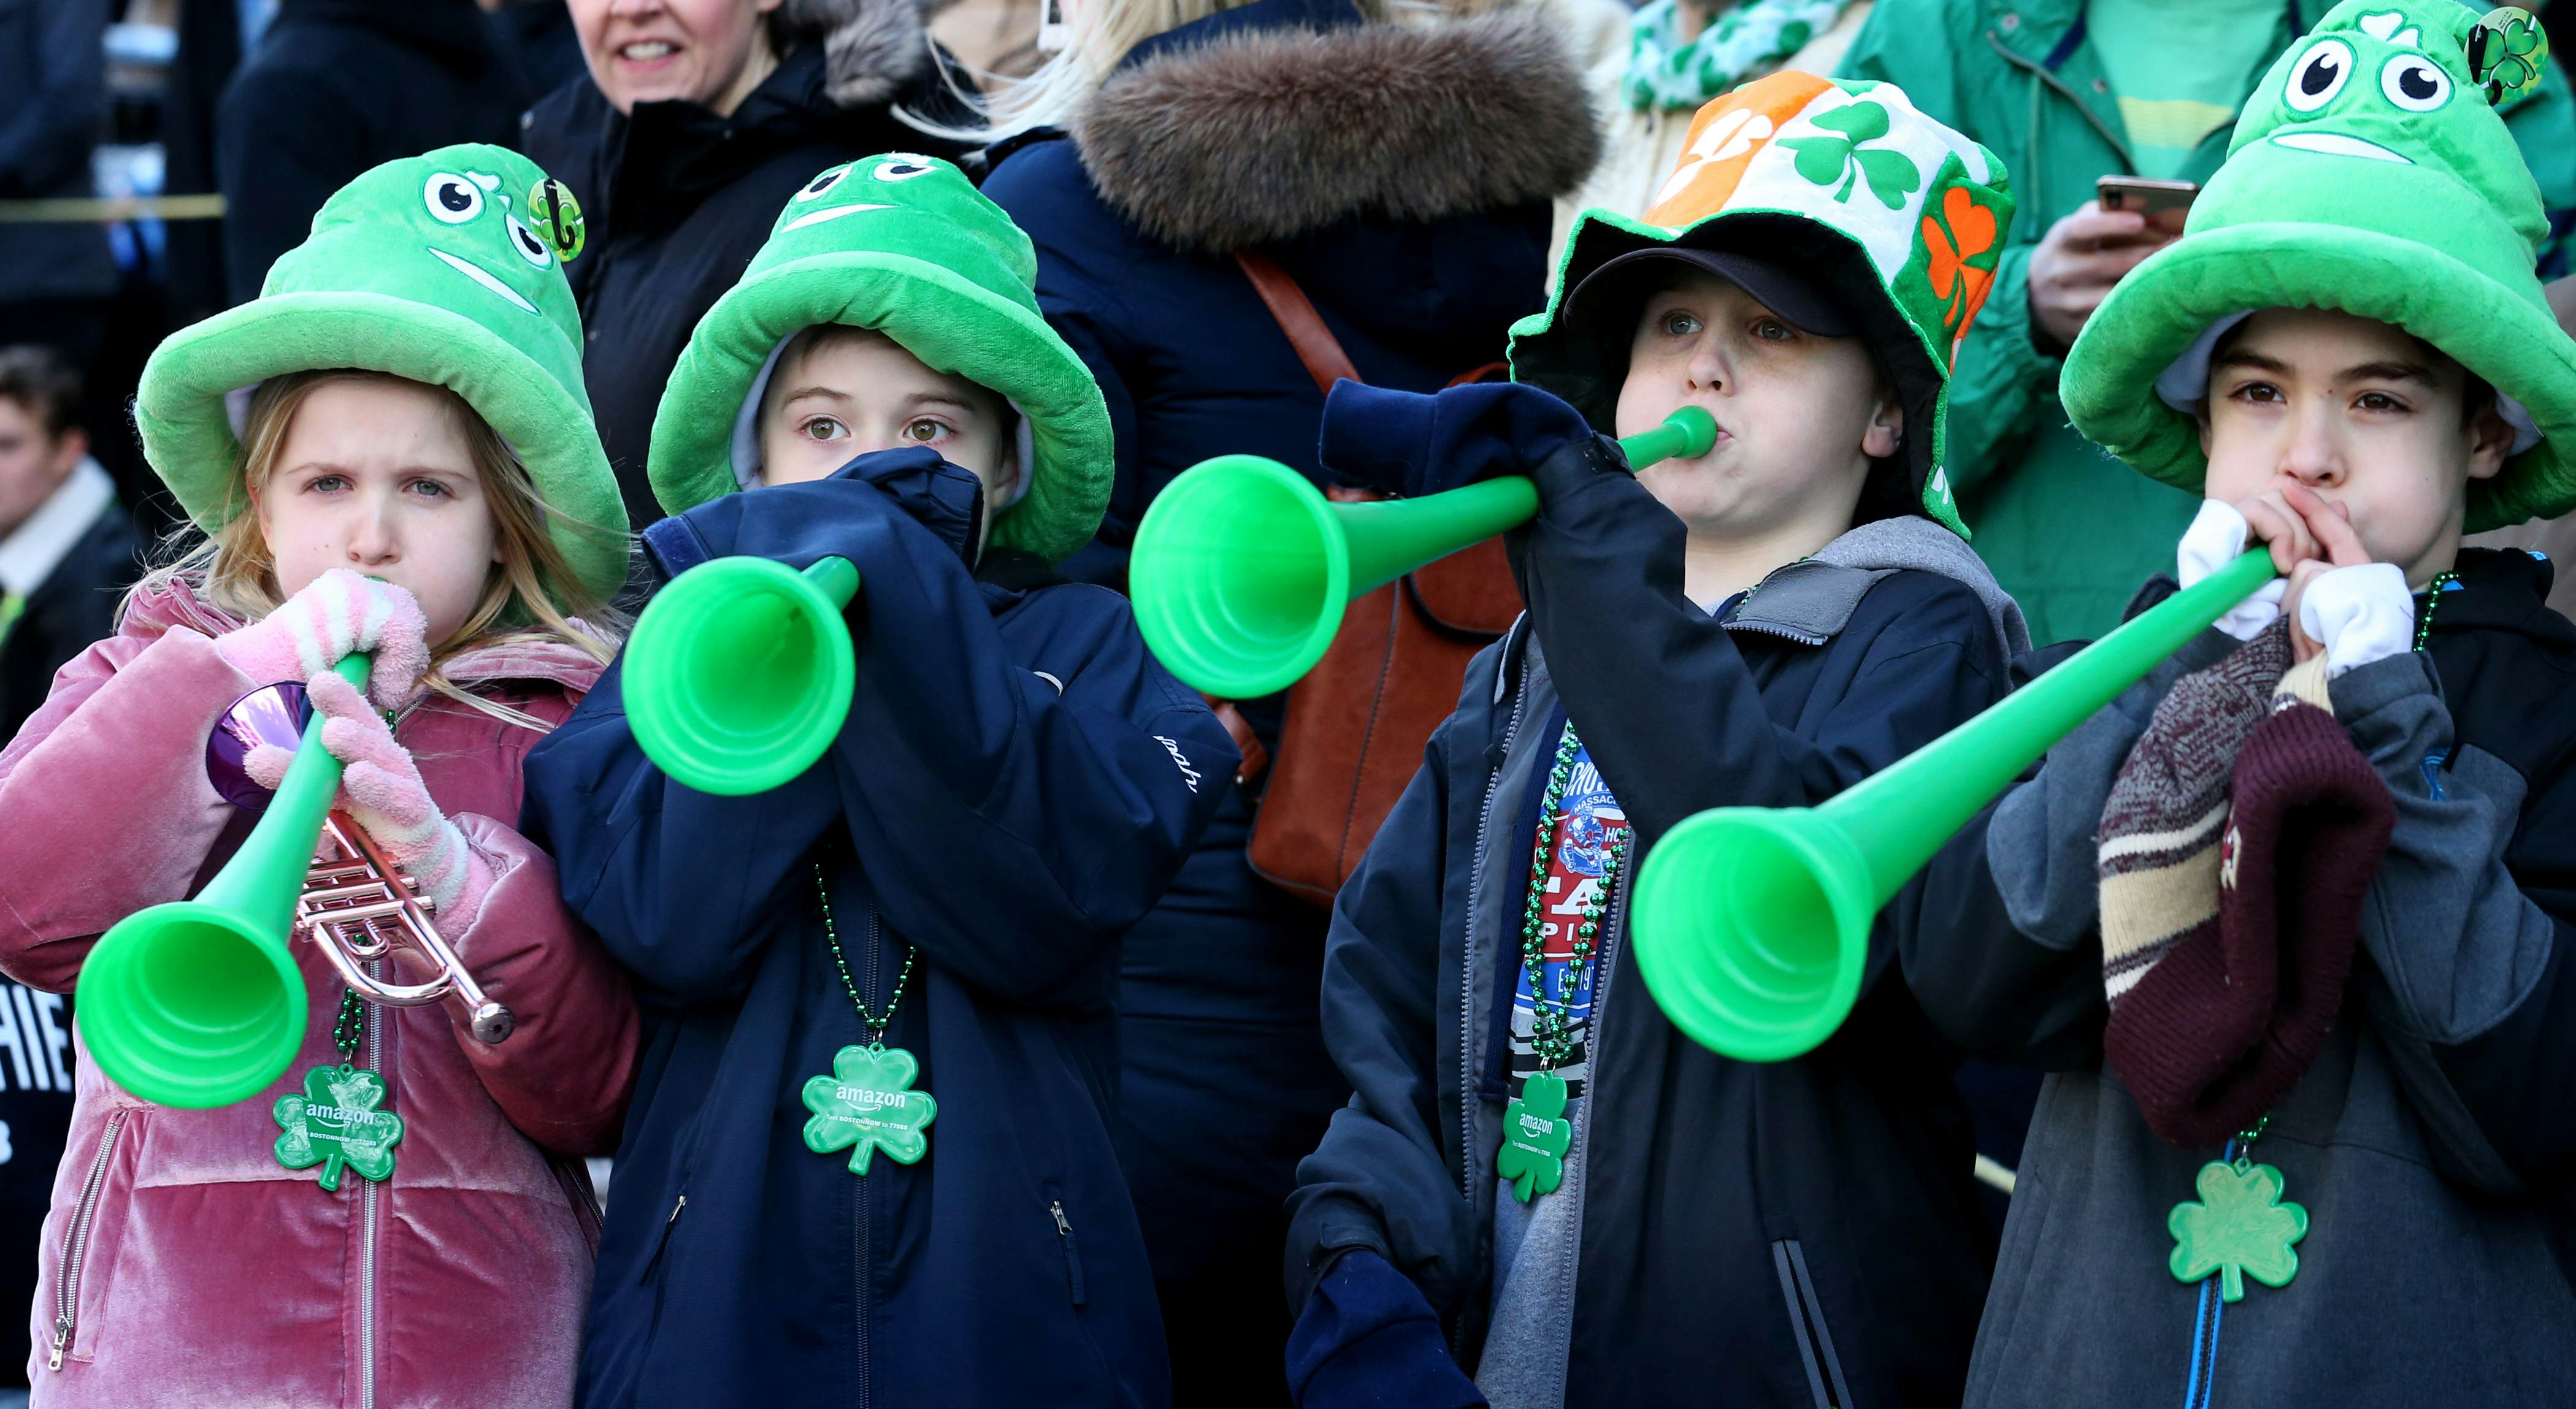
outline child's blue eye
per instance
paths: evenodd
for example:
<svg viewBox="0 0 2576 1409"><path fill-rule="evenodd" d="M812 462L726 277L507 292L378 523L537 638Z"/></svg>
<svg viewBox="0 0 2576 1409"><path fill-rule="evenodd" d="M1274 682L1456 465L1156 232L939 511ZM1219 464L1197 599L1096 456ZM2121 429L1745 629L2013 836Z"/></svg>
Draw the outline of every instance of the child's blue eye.
<svg viewBox="0 0 2576 1409"><path fill-rule="evenodd" d="M1666 313L1661 320L1662 329L1668 336L1687 336L1700 331L1701 323L1693 316L1680 310Z"/></svg>
<svg viewBox="0 0 2576 1409"><path fill-rule="evenodd" d="M1757 322L1754 329L1755 335L1764 341L1785 342L1793 336L1792 331L1785 325L1776 321L1766 319Z"/></svg>

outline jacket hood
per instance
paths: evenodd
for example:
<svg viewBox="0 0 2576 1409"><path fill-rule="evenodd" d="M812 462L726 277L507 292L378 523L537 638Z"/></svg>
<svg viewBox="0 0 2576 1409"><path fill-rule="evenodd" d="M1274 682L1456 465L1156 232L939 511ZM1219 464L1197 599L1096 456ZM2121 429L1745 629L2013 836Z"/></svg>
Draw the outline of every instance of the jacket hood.
<svg viewBox="0 0 2576 1409"><path fill-rule="evenodd" d="M1949 578L1971 589L1983 605L2008 658L2030 650L2031 640L2023 614L1976 553L1956 534L1920 515L1902 514L1855 526L1809 557L1771 572L1725 619L1729 629L1761 631L1819 645L1841 633L1870 587L1893 571L1914 570Z"/></svg>
<svg viewBox="0 0 2576 1409"><path fill-rule="evenodd" d="M786 0L780 11L787 29L800 35L818 37L823 58L823 92L834 105L847 109L884 103L931 66L931 45L917 0Z"/></svg>
<svg viewBox="0 0 2576 1409"><path fill-rule="evenodd" d="M1285 241L1360 216L1422 222L1546 201L1574 188L1592 169L1600 147L1581 75L1554 26L1539 12L1515 11L1418 27L1363 26L1345 0L1263 0L1166 33L1131 54L1069 123L1085 167L1105 203L1148 234L1187 252L1216 253Z"/></svg>

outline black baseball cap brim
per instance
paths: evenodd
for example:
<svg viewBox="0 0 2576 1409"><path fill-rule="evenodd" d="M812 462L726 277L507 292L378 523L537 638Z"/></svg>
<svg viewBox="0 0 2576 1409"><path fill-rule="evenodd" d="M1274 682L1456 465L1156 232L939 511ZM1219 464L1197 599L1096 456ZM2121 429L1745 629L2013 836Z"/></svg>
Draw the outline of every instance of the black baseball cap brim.
<svg viewBox="0 0 2576 1409"><path fill-rule="evenodd" d="M1646 283L1678 263L1730 281L1777 316L1809 335L1838 338L1860 335L1863 326L1817 285L1780 265L1735 251L1671 246L1631 251L1606 261L1588 274L1567 298L1567 317L1588 324L1634 314L1634 301L1651 292Z"/></svg>

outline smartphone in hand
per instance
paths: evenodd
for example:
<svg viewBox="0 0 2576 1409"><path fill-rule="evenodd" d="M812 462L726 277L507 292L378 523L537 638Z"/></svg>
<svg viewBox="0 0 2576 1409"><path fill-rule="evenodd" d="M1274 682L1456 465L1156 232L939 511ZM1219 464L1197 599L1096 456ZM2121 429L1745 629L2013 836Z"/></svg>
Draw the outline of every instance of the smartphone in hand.
<svg viewBox="0 0 2576 1409"><path fill-rule="evenodd" d="M2200 188L2195 182L2153 179L2126 175L2106 175L2097 179L2097 200L2104 211L2134 211L2145 216L2150 233L2162 238L2173 238L2182 235L2187 213Z"/></svg>

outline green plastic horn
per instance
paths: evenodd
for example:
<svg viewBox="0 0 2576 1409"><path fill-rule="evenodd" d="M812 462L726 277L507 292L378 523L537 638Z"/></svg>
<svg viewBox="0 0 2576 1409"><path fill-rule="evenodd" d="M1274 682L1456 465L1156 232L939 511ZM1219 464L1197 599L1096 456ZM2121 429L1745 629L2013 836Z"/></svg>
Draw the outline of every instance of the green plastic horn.
<svg viewBox="0 0 2576 1409"><path fill-rule="evenodd" d="M2256 550L2128 622L1948 734L1815 808L1717 808L1688 818L1653 846L1639 870L1632 900L1631 945L1648 988L1674 1024L1703 1045L1741 1061L1778 1061L1802 1055L1832 1035L1857 1001L1873 921L1880 908L1963 826L2061 738L2277 574L2266 550Z"/></svg>
<svg viewBox="0 0 2576 1409"><path fill-rule="evenodd" d="M1141 632L1160 661L1185 683L1220 698L1254 698L1285 689L1315 666L1339 631L1348 601L1442 557L1525 522L1537 512L1536 487L1524 476L1495 478L1419 499L1344 504L1330 502L1305 476L1273 459L1231 454L1203 462L1175 478L1156 498L1138 528L1130 561L1130 592ZM1707 453L1715 441L1715 421L1703 407L1683 407L1657 428L1620 441L1631 468Z"/></svg>
<svg viewBox="0 0 2576 1409"><path fill-rule="evenodd" d="M800 573L765 557L716 558L680 574L650 599L624 649L623 687L630 723L647 756L671 778L705 793L736 796L766 792L794 779L816 762L837 736L850 708L854 679L853 647L843 612L859 590L859 573L845 557L826 557Z"/></svg>
<svg viewBox="0 0 2576 1409"><path fill-rule="evenodd" d="M79 974L77 1021L90 1056L108 1076L139 1097L166 1106L201 1109L226 1105L256 1094L280 1077L303 1044L308 1010L307 988L288 948L296 907L344 769L320 744L325 719L316 711L267 810L232 858L196 897L140 910L112 927L95 946ZM352 654L334 668L346 681L364 690L370 658Z"/></svg>

